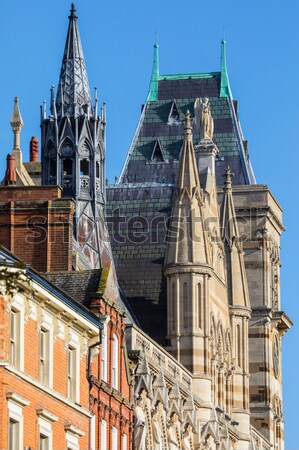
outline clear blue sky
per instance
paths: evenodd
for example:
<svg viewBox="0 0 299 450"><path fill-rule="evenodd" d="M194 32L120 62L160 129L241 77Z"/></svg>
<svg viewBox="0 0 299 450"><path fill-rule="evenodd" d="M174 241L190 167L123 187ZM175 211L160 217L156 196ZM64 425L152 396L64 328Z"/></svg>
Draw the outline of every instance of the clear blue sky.
<svg viewBox="0 0 299 450"><path fill-rule="evenodd" d="M214 71L220 68L220 42L224 32L228 44L227 55L229 75L234 98L239 100L240 117L245 138L249 140L250 155L258 183L267 183L284 209L284 223L287 230L282 239L282 308L298 323L298 243L296 234L298 227L298 191L299 67L299 4L297 0L225 0L187 0L147 0L77 0L76 4L91 89L96 85L100 92L100 100L107 102L108 126L107 175L111 182L119 174L148 89L153 57L153 45L156 32L160 48L160 72L166 73ZM2 1L0 5L0 44L1 56L0 85L0 145L1 151L0 170L3 174L5 156L12 148L12 135L9 123L15 94L19 96L21 110L25 124L22 134L22 148L27 161L29 140L32 135L39 136L39 106L44 99L49 100L49 89L52 84L57 85L66 32L70 1L61 0ZM284 393L286 440L286 450L298 450L297 425L299 359L298 355L299 333L297 325L284 337Z"/></svg>

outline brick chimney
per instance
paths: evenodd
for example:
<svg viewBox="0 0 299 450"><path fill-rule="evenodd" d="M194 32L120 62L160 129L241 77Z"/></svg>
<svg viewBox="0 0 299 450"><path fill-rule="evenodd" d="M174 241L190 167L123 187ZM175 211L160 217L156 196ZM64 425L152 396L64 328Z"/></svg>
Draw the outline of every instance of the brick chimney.
<svg viewBox="0 0 299 450"><path fill-rule="evenodd" d="M14 155L12 155L8 154L7 157L6 162L7 160L7 166L5 174L5 178L4 183L6 186L11 185L15 185L17 177L15 163L16 163L16 159Z"/></svg>
<svg viewBox="0 0 299 450"><path fill-rule="evenodd" d="M61 198L61 188L57 187L33 186L15 186L12 190L9 186L0 188L0 243L18 257L41 272L51 272L72 271L73 220L75 205L73 200Z"/></svg>
<svg viewBox="0 0 299 450"><path fill-rule="evenodd" d="M38 138L34 136L31 138L30 145L30 162L38 162Z"/></svg>

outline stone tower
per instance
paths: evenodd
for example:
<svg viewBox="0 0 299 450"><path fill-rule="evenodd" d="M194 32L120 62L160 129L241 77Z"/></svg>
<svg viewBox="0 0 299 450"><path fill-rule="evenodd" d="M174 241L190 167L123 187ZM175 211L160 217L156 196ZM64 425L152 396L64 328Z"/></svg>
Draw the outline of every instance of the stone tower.
<svg viewBox="0 0 299 450"><path fill-rule="evenodd" d="M51 92L50 114L47 118L45 103L42 112L41 122L42 136L42 185L60 185L63 191L63 196L75 198L76 206L76 212L74 222L74 249L77 256L76 266L80 268L97 268L101 266L101 254L99 236L103 237L104 223L105 183L105 106L102 110L101 118L98 114L98 102L96 89L95 94L94 105L92 105L86 68L77 21L76 8L72 5L66 41L56 99L53 86Z"/></svg>

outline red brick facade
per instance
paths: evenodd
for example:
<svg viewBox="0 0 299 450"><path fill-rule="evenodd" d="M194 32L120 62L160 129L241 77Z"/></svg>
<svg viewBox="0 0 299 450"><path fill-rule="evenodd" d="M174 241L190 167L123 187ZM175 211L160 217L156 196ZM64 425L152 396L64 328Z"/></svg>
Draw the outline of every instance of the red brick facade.
<svg viewBox="0 0 299 450"><path fill-rule="evenodd" d="M71 199L61 199L61 189L57 187L45 187L33 186L25 187L15 187L0 188L0 244L7 248L24 261L30 264L40 272L53 272L68 271L72 269L72 246L74 203Z"/></svg>
<svg viewBox="0 0 299 450"><path fill-rule="evenodd" d="M128 450L132 448L133 412L133 406L132 387L130 384L130 376L127 358L125 348L125 324L123 312L113 303L106 300L99 296L99 298L93 300L92 310L100 314L101 319L104 323L104 328L102 332L102 344L100 348L98 368L98 373L95 373L96 366L93 366L92 379L93 383L93 387L91 391L91 411L97 416L97 439L100 443L99 450L104 450L102 442L106 442L106 446L107 450L114 450L113 445L113 439L117 441L117 450ZM103 348L107 345L107 374L105 378L103 372L103 360L105 349ZM117 346L117 370L116 383L117 387L114 387L114 382L115 346ZM106 438L103 434L102 421L106 422ZM113 426L117 431L117 436L113 438Z"/></svg>

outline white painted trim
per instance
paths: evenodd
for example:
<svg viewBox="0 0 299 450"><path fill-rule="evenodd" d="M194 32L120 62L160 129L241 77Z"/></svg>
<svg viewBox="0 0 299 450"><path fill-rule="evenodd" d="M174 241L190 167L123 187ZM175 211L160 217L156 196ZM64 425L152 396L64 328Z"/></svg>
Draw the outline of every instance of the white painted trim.
<svg viewBox="0 0 299 450"><path fill-rule="evenodd" d="M60 401L66 405L71 407L78 412L89 418L92 418L92 413L85 408L78 405L71 401L66 397L40 383L39 381L32 378L29 375L25 374L14 367L6 361L0 361L0 367L5 367L6 370L12 373L17 376L21 379L25 381L54 398L59 401Z"/></svg>

